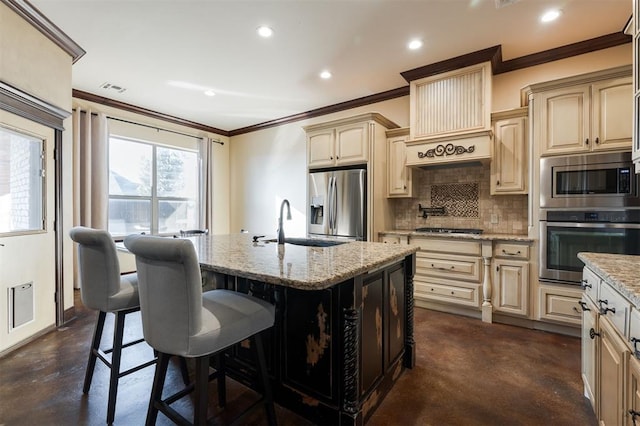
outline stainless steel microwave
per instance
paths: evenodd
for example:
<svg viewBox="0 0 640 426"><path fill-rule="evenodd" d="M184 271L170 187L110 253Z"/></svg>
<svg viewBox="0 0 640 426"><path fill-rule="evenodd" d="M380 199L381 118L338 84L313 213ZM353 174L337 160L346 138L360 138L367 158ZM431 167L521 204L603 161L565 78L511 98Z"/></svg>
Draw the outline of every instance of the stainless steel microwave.
<svg viewBox="0 0 640 426"><path fill-rule="evenodd" d="M635 174L630 152L616 153L600 153L551 157L545 157L540 160L540 208L610 208L640 206L640 198L638 194L638 178Z"/></svg>

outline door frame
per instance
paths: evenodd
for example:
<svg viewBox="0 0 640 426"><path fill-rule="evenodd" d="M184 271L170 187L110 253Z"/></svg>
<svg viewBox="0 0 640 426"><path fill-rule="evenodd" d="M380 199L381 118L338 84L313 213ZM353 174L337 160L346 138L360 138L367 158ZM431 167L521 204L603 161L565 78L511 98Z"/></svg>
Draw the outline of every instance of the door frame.
<svg viewBox="0 0 640 426"><path fill-rule="evenodd" d="M55 191L54 210L55 266L55 284L56 326L59 327L63 325L75 316L75 312L73 308L66 312L64 308L63 249L63 234L62 230L63 218L63 190L62 186L63 178L62 144L63 140L62 135L64 130L63 121L72 114L65 110L31 95L19 89L0 81L0 109L53 129L54 133L54 167L55 171L54 182Z"/></svg>

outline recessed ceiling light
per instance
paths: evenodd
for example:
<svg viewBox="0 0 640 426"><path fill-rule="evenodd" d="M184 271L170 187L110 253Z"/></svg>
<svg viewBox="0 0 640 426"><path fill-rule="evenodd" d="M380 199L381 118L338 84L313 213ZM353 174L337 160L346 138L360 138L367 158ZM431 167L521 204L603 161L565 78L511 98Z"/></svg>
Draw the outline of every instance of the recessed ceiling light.
<svg viewBox="0 0 640 426"><path fill-rule="evenodd" d="M328 79L332 77L331 71L325 70L320 73L320 77L323 79Z"/></svg>
<svg viewBox="0 0 640 426"><path fill-rule="evenodd" d="M411 41L407 45L410 50L416 50L422 47L423 46L423 42L422 41L418 39L415 39Z"/></svg>
<svg viewBox="0 0 640 426"><path fill-rule="evenodd" d="M266 38L270 37L273 35L273 31L270 27L266 26L261 26L257 28L257 32L261 37Z"/></svg>
<svg viewBox="0 0 640 426"><path fill-rule="evenodd" d="M560 10L554 9L546 12L540 18L541 22L545 23L550 22L555 20L560 16L562 12Z"/></svg>
<svg viewBox="0 0 640 426"><path fill-rule="evenodd" d="M212 90L208 90L204 91L204 93L207 97L208 96L212 97L216 95L216 93Z"/></svg>

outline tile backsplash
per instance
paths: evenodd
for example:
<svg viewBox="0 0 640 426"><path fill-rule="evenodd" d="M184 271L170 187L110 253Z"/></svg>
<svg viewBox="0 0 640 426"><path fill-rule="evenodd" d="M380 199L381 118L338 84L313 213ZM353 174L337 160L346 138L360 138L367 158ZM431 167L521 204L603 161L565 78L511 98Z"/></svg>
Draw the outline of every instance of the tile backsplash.
<svg viewBox="0 0 640 426"><path fill-rule="evenodd" d="M420 169L413 169L414 189L414 199L392 199L391 203L394 209L395 229L414 229L420 227L438 227L479 228L488 233L527 234L527 213L528 195L490 195L490 168L488 164L440 168ZM418 203L423 207L445 207L446 215L430 215L424 220L418 208Z"/></svg>

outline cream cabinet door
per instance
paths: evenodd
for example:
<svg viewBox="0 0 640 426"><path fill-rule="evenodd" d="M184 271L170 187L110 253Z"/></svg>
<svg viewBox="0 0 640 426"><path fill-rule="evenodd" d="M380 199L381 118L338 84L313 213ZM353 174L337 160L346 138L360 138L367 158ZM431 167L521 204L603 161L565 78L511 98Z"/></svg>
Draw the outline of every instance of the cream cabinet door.
<svg viewBox="0 0 640 426"><path fill-rule="evenodd" d="M527 132L526 128L527 120L526 116L495 121L494 127L494 155L491 164L491 195L504 194L527 194L527 146L526 142Z"/></svg>
<svg viewBox="0 0 640 426"><path fill-rule="evenodd" d="M631 78L623 78L592 84L592 122L591 137L593 141L592 150L625 149L631 149L632 127L633 103Z"/></svg>
<svg viewBox="0 0 640 426"><path fill-rule="evenodd" d="M389 138L387 141L388 152L387 159L387 181L388 197L412 197L412 190L411 177L412 172L410 168L406 166L406 144L405 146L406 137L399 137L395 138Z"/></svg>
<svg viewBox="0 0 640 426"><path fill-rule="evenodd" d="M508 260L494 259L495 273L495 277L494 288L495 290L493 303L496 311L526 316L528 314L529 296L529 287L528 283L529 269L528 262Z"/></svg>
<svg viewBox="0 0 640 426"><path fill-rule="evenodd" d="M541 155L571 154L590 151L590 86L576 86L578 87L565 88L542 93L540 98L542 111L541 117Z"/></svg>
<svg viewBox="0 0 640 426"><path fill-rule="evenodd" d="M630 351L623 341L618 335L614 327L605 317L601 317L600 322L600 341L598 374L599 388L599 407L598 411L599 425L604 426L623 425L626 417L624 409L625 405L624 396L625 374L625 364Z"/></svg>
<svg viewBox="0 0 640 426"><path fill-rule="evenodd" d="M627 379L627 404L624 410L629 414L629 418L626 424L629 425L634 425L640 423L640 361L632 354L629 359Z"/></svg>
<svg viewBox="0 0 640 426"><path fill-rule="evenodd" d="M308 167L322 167L333 166L335 163L334 157L335 157L334 149L335 145L335 134L333 129L324 129L307 133L308 155Z"/></svg>
<svg viewBox="0 0 640 426"><path fill-rule="evenodd" d="M343 165L363 163L368 162L369 145L369 123L365 122L341 126L335 128L336 147L335 151L336 157L336 165Z"/></svg>
<svg viewBox="0 0 640 426"><path fill-rule="evenodd" d="M597 358L598 344L597 334L598 330L597 319L597 308L587 296L582 298L582 327L581 350L581 371L584 387L584 393L589 400L597 416L597 406L596 399L598 396L596 393L597 387L596 362Z"/></svg>

